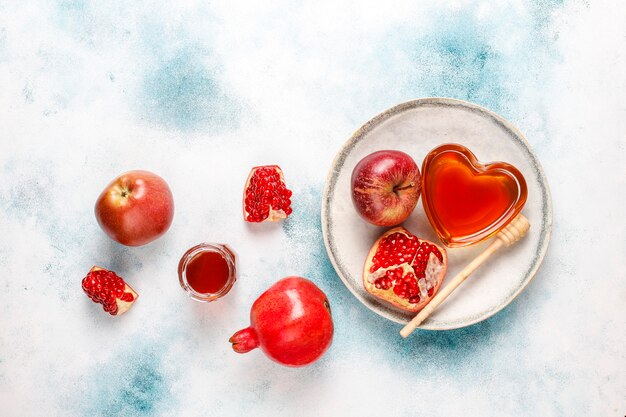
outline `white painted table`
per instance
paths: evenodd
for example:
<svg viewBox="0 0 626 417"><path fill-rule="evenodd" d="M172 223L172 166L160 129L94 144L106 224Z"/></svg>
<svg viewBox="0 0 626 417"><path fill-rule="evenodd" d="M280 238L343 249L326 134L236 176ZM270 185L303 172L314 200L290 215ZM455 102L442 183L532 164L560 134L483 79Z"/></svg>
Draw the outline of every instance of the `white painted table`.
<svg viewBox="0 0 626 417"><path fill-rule="evenodd" d="M278 416L418 415L513 416L623 416L626 411L625 301L625 204L626 62L624 6L620 1L523 2L519 1L404 2L392 7L378 1L320 2L306 4L184 1L166 3L69 1L0 2L0 392L1 416ZM554 226L551 247L538 276L514 303L491 319L466 329L444 332L419 331L407 341L398 336L399 326L375 315L357 302L334 274L323 247L319 219L322 185L335 151L362 122L396 103L423 96L450 96L479 103L507 117L523 131L541 159L553 192ZM226 339L248 323L248 306L273 281L292 273L310 277L329 295L337 328L333 345L321 361L305 369L283 369L256 352L241 356L232 352ZM92 212L95 199L106 183L120 173L133 168L150 169L167 179L176 197L174 226L164 238L143 248L127 248L110 241L99 229ZM239 254L240 279L228 297L207 306L190 301L178 286L175 266L186 248L205 240L229 243ZM279 163L294 191L294 216L281 227L251 227L242 223L240 211L241 188L251 165ZM94 263L113 269L126 278L142 296L126 316L111 318L82 293L79 281Z"/></svg>

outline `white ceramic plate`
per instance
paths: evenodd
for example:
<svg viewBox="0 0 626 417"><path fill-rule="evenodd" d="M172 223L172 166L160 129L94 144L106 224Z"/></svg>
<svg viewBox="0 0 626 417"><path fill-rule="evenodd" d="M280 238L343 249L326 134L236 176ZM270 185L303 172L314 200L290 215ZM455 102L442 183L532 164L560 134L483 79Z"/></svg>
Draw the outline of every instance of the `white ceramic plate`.
<svg viewBox="0 0 626 417"><path fill-rule="evenodd" d="M353 168L363 157L377 150L392 149L404 151L412 156L420 167L423 159L430 150L444 143L459 143L469 148L481 162L502 161L513 164L521 171L527 181L528 199L522 213L530 220L531 228L527 236L512 247L502 250L480 268L447 299L420 328L442 330L459 328L479 322L493 315L505 307L521 292L534 276L546 253L551 232L552 212L549 188L540 163L522 134L506 120L490 111L475 104L447 98L424 98L400 104L378 115L361 127L344 145L334 160L326 182L322 206L322 225L325 244L330 258L339 276L356 298L373 311L397 323L407 323L413 315L395 309L369 295L362 285L362 271L365 258L372 244L386 229L371 225L362 220L355 211L351 200L350 181ZM448 249L449 265L444 285L489 244L490 239L477 245L464 248ZM419 204L403 226L422 238L439 242L426 217L420 200Z"/></svg>

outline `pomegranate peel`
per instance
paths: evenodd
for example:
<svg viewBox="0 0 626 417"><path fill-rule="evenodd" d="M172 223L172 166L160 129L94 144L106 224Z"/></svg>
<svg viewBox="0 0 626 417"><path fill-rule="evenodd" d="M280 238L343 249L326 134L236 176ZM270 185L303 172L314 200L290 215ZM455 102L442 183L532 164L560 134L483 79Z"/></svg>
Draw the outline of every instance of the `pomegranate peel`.
<svg viewBox="0 0 626 417"><path fill-rule="evenodd" d="M97 266L93 266L90 270L86 277L82 281L82 288L92 301L103 305L103 310L112 315L121 315L130 309L138 297L138 295L123 279L113 272Z"/></svg>
<svg viewBox="0 0 626 417"><path fill-rule="evenodd" d="M286 186L283 171L276 165L253 167L250 172L246 181L243 198L243 212L244 220L250 222L264 222L268 221L272 222L281 220L286 218L292 213L291 202L292 193Z"/></svg>
<svg viewBox="0 0 626 417"><path fill-rule="evenodd" d="M447 269L447 254L444 248L433 243L419 238L402 227L396 227L383 234L374 244L369 252L364 266L363 281L366 291L375 297L384 301L399 309L410 312L416 312L422 309L434 296L440 288Z"/></svg>

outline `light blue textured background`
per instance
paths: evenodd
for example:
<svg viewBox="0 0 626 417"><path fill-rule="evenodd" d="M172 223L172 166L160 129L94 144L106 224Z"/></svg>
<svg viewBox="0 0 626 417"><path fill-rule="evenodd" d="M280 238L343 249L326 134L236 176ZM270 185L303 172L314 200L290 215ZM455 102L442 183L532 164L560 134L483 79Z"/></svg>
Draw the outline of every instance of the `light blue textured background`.
<svg viewBox="0 0 626 417"><path fill-rule="evenodd" d="M357 416L623 416L626 412L626 291L625 154L626 132L626 9L622 1L546 0L522 1L402 1L393 5L380 1L254 2L232 1L0 1L0 416ZM491 319L468 328L444 332L419 331L407 341L398 338L399 326L378 317L357 302L334 274L322 244L319 214L323 182L335 152L360 124L393 104L424 96L448 96L477 102L503 115L523 130L544 165L554 200L554 232L548 256L535 280L513 304ZM321 361L305 369L287 369L270 362L259 352L236 356L226 340L236 330L247 325L249 305L272 282L290 273L309 276L329 295L337 328L333 345ZM167 179L174 192L177 210L173 227L163 239L141 248L125 248L107 239L93 219L93 203L104 185L122 171L138 168L153 170ZM204 240L230 243L239 254L240 279L228 297L207 306L189 301L177 284L176 264L187 247ZM240 218L241 188L250 166L269 163L281 164L294 191L294 215L281 227L249 227ZM94 263L115 270L129 281L142 297L127 315L112 319L85 297L79 281Z"/></svg>

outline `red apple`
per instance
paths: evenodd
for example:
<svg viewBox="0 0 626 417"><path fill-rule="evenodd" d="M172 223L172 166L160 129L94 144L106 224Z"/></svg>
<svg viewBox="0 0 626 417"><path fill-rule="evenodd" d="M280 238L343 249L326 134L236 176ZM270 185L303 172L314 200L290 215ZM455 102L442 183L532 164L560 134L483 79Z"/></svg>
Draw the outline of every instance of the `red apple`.
<svg viewBox="0 0 626 417"><path fill-rule="evenodd" d="M136 170L125 173L115 179L103 190L95 205L95 213L98 223L108 236L119 243L129 246L139 246L144 245L162 236L168 229L172 222L174 211L174 206L172 194L168 185L162 178L155 174L147 171Z"/></svg>
<svg viewBox="0 0 626 417"><path fill-rule="evenodd" d="M375 225L382 226L394 226L403 222L413 211L419 199L421 191L421 177L419 168L411 157L404 152L392 150L382 150L373 153L362 159L354 168L351 182L353 203L357 211L363 219Z"/></svg>

